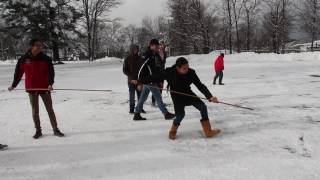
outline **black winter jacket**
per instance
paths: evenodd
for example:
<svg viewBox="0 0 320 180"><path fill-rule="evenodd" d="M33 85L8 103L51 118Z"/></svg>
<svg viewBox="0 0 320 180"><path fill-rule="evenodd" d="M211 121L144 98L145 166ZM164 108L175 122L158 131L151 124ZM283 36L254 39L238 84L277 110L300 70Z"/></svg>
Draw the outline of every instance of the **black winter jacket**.
<svg viewBox="0 0 320 180"><path fill-rule="evenodd" d="M145 54L141 57L144 59L144 62L141 67L138 74L138 81L144 84L155 84L163 82L164 78L164 69L156 63L162 60L159 54L154 52L149 49L144 53Z"/></svg>
<svg viewBox="0 0 320 180"><path fill-rule="evenodd" d="M191 89L191 84L193 84L199 89L202 94L204 94L207 99L211 99L212 95L206 86L202 83L194 70L190 68L187 74L183 75L177 73L175 64L174 66L170 67L165 70L165 79L166 79L171 90L191 95L196 96L196 95ZM170 93L174 103L177 103L186 105L190 105L194 103L199 101L199 99L185 96L174 93Z"/></svg>

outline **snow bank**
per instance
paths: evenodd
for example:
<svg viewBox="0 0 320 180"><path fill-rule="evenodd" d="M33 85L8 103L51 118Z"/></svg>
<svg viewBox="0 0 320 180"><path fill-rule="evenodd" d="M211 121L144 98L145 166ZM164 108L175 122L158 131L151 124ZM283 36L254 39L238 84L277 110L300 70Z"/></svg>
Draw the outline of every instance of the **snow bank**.
<svg viewBox="0 0 320 180"><path fill-rule="evenodd" d="M215 52L208 55L186 55L202 81L219 100L255 108L254 112L216 104L207 103L209 115L213 127L222 129L222 134L212 139L204 139L201 128L199 111L192 107L186 107L186 117L179 128L176 142L168 140L168 131L173 121L165 121L159 110L152 106L149 98L144 107L148 114L142 114L149 119L143 122L134 122L129 114L127 78L122 74L122 64L119 59L106 58L97 62L56 66L55 88L113 89L113 92L104 93L96 92L65 92L57 91L52 93L54 106L58 119L60 129L66 133L66 137L61 139L53 136L49 120L44 107L40 102L40 113L44 137L36 141L32 139L34 131L30 107L26 93L22 91L15 91L10 93L4 90L11 84L14 66L0 66L0 94L0 143L7 143L10 147L8 151L0 152L0 180L54 180L58 179L79 180L102 180L106 179L121 180L233 180L320 180L320 174L320 112L319 77L310 75L319 74L319 53L307 53L282 55L245 53L226 56L225 86L212 86L212 62L219 53ZM169 94L163 92L163 98L169 110L173 111L172 101ZM169 65L177 58L169 58ZM23 88L23 81L18 87Z"/></svg>

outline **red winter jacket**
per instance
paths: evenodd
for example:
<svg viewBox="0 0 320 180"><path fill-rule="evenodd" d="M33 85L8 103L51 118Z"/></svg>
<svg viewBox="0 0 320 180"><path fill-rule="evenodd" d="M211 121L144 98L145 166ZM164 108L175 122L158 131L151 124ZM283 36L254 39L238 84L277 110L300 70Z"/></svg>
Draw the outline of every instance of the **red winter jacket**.
<svg viewBox="0 0 320 180"><path fill-rule="evenodd" d="M27 90L30 89L47 89L49 85L53 85L54 83L54 78L55 74L53 64L51 58L46 55L43 53L38 54L36 57L32 57L31 52L28 52L18 60L18 62L16 66L14 78L12 85L15 88L19 83L24 73L25 75L25 87Z"/></svg>
<svg viewBox="0 0 320 180"><path fill-rule="evenodd" d="M216 60L214 64L214 68L216 72L219 72L224 70L224 57L220 55Z"/></svg>

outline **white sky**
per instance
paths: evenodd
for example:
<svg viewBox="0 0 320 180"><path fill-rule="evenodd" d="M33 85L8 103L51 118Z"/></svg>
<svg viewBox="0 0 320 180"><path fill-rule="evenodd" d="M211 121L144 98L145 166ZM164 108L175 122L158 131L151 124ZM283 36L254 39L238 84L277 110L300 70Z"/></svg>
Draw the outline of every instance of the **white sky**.
<svg viewBox="0 0 320 180"><path fill-rule="evenodd" d="M112 11L110 14L111 18L114 18L119 17L123 19L123 23L127 25L130 24L134 24L138 25L140 24L143 17L148 16L154 17L158 15L167 14L168 12L166 11L167 7L167 0L122 0L122 5L121 5L117 8L112 9Z"/></svg>

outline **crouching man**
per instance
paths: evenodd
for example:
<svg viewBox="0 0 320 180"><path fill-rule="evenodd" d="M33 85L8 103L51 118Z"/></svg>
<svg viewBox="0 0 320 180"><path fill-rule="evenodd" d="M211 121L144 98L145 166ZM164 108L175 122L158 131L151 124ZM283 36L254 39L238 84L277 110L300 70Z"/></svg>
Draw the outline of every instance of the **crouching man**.
<svg viewBox="0 0 320 180"><path fill-rule="evenodd" d="M204 94L209 101L215 103L219 103L218 99L212 95L206 86L201 82L196 73L193 69L189 68L188 60L182 57L177 59L176 64L169 68L165 69L165 77L171 90L172 90L171 95L174 105L175 112L176 118L175 118L169 133L169 138L173 140L176 139L177 130L181 123L185 115L185 106L193 106L200 111L201 115L201 122L204 133L206 137L211 137L215 136L221 132L219 129L212 129L210 123L208 116L207 108L204 102L199 99L200 98L190 97L192 96L196 96L194 92L191 89L191 84L194 84L200 91L200 92ZM190 96L182 95L184 94L191 95ZM176 93L172 91L180 92ZM179 93L183 93L183 94L179 94Z"/></svg>

